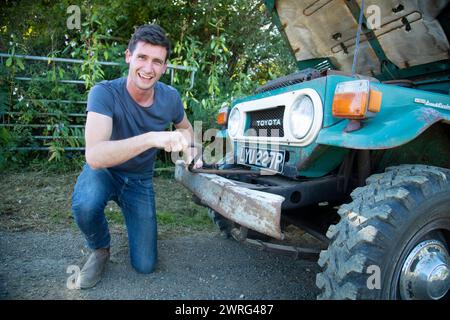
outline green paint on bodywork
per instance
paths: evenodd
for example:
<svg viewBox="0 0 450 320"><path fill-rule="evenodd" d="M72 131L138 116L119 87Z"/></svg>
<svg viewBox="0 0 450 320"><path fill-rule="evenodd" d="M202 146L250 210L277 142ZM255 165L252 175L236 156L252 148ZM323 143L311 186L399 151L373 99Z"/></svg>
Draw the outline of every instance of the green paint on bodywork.
<svg viewBox="0 0 450 320"><path fill-rule="evenodd" d="M450 167L450 155L448 125L442 122L450 123L450 77L448 73L450 69L450 60L444 60L403 69L399 69L388 60L375 36L368 40L384 67L381 74L373 76L382 81L395 78L400 79L415 79L415 89L375 82L370 83L371 88L382 92L382 104L380 112L373 117L362 121L362 126L359 130L347 133L344 130L350 120L332 117L332 103L336 85L341 82L355 80L354 76L332 75L246 97L233 102L232 107L240 103L255 100L305 88L314 89L319 95L323 105L323 122L321 131L314 142L304 147L281 145L276 147L289 153L283 174L289 177L304 177L311 178L325 176L337 168L342 162L346 154L352 149L373 150L372 154L377 170L383 170L385 166L406 163L419 163L432 164L444 167ZM264 0L267 9L294 57L295 53L290 44L276 9L275 0ZM296 62L300 70L316 66L329 59L325 57L313 57L315 58ZM356 19L359 12L357 1L351 0L347 5ZM226 137L226 131L220 131L220 137ZM247 143L246 145L256 147L255 144Z"/></svg>
<svg viewBox="0 0 450 320"><path fill-rule="evenodd" d="M267 11L268 9L269 13L272 13L273 9L274 11L275 5L275 0L266 0L264 1Z"/></svg>
<svg viewBox="0 0 450 320"><path fill-rule="evenodd" d="M330 127L322 129L316 141L317 143L346 148L359 149L389 149L405 144L414 139L433 124L440 121L450 121L450 96L442 94L378 83L371 83L371 88L382 92L382 104L380 112L373 117L366 120L362 121L362 128L356 131L347 133L344 130L349 121L347 120L342 121ZM427 106L423 103L419 103L418 99L423 102L428 102L436 106ZM326 101L326 110L332 102L332 99Z"/></svg>
<svg viewBox="0 0 450 320"><path fill-rule="evenodd" d="M403 69L397 69L398 79L409 79L419 77L423 79L424 78L436 79L437 78L434 74L442 72L448 72L450 69L450 60L446 59L448 60L443 60L425 64L415 66ZM381 81L385 81L393 78L384 74L374 76ZM430 77L426 77L426 75L430 75Z"/></svg>
<svg viewBox="0 0 450 320"><path fill-rule="evenodd" d="M372 151L372 161L374 164L374 172L383 172L387 166L396 166L402 164L424 164L446 168L450 168L450 132L447 124L442 123L438 123L429 128L422 134L408 143L397 148L382 150L378 150Z"/></svg>
<svg viewBox="0 0 450 320"><path fill-rule="evenodd" d="M321 145L317 145L316 149L310 155L306 160L303 160L303 163L299 163L298 175L304 177L321 177L327 174L337 168L342 162L345 156L349 151L348 149L327 146Z"/></svg>
<svg viewBox="0 0 450 320"><path fill-rule="evenodd" d="M232 102L232 108L237 104L244 102L260 99L273 96L279 95L284 93L293 91L305 88L310 88L316 90L320 96L323 104L324 97L325 98L323 93L326 83L326 77L321 77L323 78L314 79L310 81L292 85L257 94L237 99Z"/></svg>
<svg viewBox="0 0 450 320"><path fill-rule="evenodd" d="M266 148L270 150L276 150L285 151L287 160L284 165L283 175L293 178L298 177L314 178L323 176L327 174L338 167L342 161L344 157L348 152L346 149L319 145L313 143L305 147L299 147L282 145L276 146L268 144L267 146L259 145L260 149ZM252 143L242 143L240 142L235 144L235 160L241 147L245 146L253 148L257 148L258 144ZM255 170L258 167L252 166Z"/></svg>
<svg viewBox="0 0 450 320"><path fill-rule="evenodd" d="M289 151L289 160L286 164L284 174L288 176L319 177L326 175L340 164L348 151L344 149L340 148L325 146L319 146L316 142L304 147L288 145L281 145L278 149ZM236 104L278 95L288 92L306 88L313 89L318 93L322 102L324 111L323 126L329 127L343 120L342 119L334 118L331 113L331 102L327 103L333 96L336 84L341 81L348 80L348 77L340 76L330 76L315 79L305 82L281 88L236 100L232 105L232 109ZM247 146L257 147L253 143ZM226 135L222 131L221 136Z"/></svg>
<svg viewBox="0 0 450 320"><path fill-rule="evenodd" d="M315 142L303 147L288 145L282 145L278 147L289 152L289 160L286 164L285 175L290 176L296 167L297 176L310 177L321 177L331 172L341 163L349 149L356 149L379 150L395 148L412 141L428 128L437 122L444 121L450 122L450 96L437 93L374 82L370 83L371 89L382 92L382 104L380 112L373 117L363 121L361 129L351 132L344 132L349 120L332 117L332 103L335 89L337 84L345 81L356 80L352 77L337 75L328 76L262 93L234 101L232 107L240 103L277 95L305 88L314 89L319 95L323 105L323 126ZM427 106L423 103L437 104L433 106Z"/></svg>
<svg viewBox="0 0 450 320"><path fill-rule="evenodd" d="M227 138L227 130L225 129L223 130L219 130L216 135L216 138Z"/></svg>
<svg viewBox="0 0 450 320"><path fill-rule="evenodd" d="M255 100L278 95L296 90L309 88L310 89L314 89L319 95L323 105L327 96L334 95L334 87L332 87L327 83L329 77L322 77L315 79L309 81L285 87L280 88L266 92L259 93L259 94L242 98L235 100L232 104L232 108L237 104L244 102ZM331 116L331 103L324 111L324 126L329 126L341 120ZM335 84L340 79L349 79L341 76L332 76L337 78L332 80L335 87Z"/></svg>

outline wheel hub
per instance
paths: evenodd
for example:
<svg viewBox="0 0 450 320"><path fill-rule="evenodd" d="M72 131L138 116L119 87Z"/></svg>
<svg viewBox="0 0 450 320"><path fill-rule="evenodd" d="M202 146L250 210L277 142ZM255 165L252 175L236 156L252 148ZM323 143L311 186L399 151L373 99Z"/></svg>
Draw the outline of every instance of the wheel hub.
<svg viewBox="0 0 450 320"><path fill-rule="evenodd" d="M417 245L409 254L403 266L400 277L400 294L402 299L409 300L421 299L426 300L432 299L434 300L442 298L446 294L450 287L450 260L449 255L444 245L439 240L425 240Z"/></svg>

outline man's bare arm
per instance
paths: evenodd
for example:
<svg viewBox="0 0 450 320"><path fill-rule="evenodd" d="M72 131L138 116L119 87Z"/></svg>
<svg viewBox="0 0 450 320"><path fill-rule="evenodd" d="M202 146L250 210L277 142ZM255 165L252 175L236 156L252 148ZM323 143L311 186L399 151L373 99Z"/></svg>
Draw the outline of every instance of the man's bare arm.
<svg viewBox="0 0 450 320"><path fill-rule="evenodd" d="M174 125L176 129L180 130L184 135L186 139L188 139L189 144L193 144L194 142L194 134L192 126L189 121L185 113L184 116L181 122L177 124Z"/></svg>
<svg viewBox="0 0 450 320"><path fill-rule="evenodd" d="M85 131L86 150L85 153L87 163L94 169L105 168L115 166L125 162L145 151L153 147L163 149L169 152L186 150L188 143L181 133L177 131L171 132L150 132L126 139L120 140L110 141L112 130L112 118L95 112L88 112Z"/></svg>

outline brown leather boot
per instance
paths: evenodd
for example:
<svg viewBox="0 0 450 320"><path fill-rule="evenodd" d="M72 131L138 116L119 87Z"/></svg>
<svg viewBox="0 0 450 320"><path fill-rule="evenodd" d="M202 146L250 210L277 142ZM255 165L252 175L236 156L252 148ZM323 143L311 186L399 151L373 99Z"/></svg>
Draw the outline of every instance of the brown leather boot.
<svg viewBox="0 0 450 320"><path fill-rule="evenodd" d="M101 279L106 267L108 260L109 262L110 252L109 248L101 248L93 251L90 255L87 261L81 270L81 271L77 280L77 286L81 289L85 289L94 287Z"/></svg>

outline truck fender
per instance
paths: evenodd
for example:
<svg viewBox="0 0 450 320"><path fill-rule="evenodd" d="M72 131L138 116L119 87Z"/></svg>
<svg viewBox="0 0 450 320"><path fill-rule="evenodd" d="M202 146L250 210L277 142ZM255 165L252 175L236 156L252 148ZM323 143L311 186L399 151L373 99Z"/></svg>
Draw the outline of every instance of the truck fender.
<svg viewBox="0 0 450 320"><path fill-rule="evenodd" d="M323 128L318 135L316 142L320 144L340 147L352 149L366 149L370 150L381 149L389 149L403 145L414 139L431 126L436 123L442 121L450 124L450 105L440 104L440 108L428 107L417 107L417 105L403 106L387 108L383 111L371 118L361 121L361 128L355 131L349 132L344 132L349 120L347 119L343 120L327 128ZM444 109L448 107L448 110Z"/></svg>

